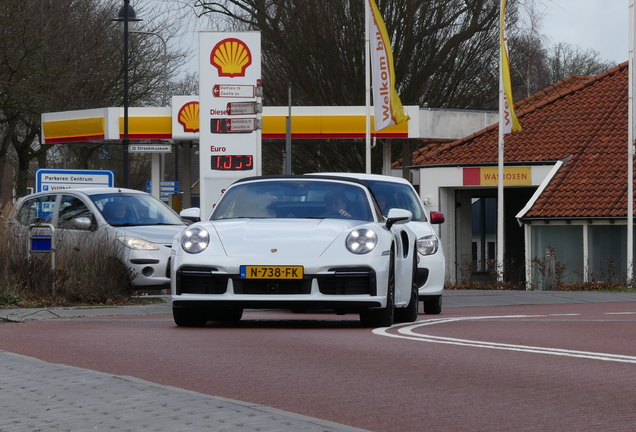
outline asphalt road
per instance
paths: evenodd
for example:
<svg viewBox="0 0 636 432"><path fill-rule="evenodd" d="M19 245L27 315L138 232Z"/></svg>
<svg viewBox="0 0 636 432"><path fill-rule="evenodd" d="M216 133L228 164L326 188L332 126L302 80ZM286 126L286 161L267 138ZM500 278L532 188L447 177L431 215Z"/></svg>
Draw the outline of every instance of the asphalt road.
<svg viewBox="0 0 636 432"><path fill-rule="evenodd" d="M587 430L632 431L636 422L634 377L636 370L636 298L635 294L521 293L484 292L463 294L449 292L441 316L421 315L417 323L373 330L361 328L356 316L300 314L273 311L247 312L240 324L220 326L213 323L202 329L177 328L162 305L153 310L116 316L104 310L78 310L38 311L30 317L77 315L85 317L33 320L0 326L0 349L39 359L120 376L131 376L154 383L264 406L373 431L540 431Z"/></svg>

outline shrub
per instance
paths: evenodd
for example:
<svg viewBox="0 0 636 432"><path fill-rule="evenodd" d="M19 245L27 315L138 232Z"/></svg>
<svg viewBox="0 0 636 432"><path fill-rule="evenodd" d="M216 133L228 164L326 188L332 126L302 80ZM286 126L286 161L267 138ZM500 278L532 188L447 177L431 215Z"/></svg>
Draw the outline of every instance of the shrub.
<svg viewBox="0 0 636 432"><path fill-rule="evenodd" d="M9 206L4 209L0 218L0 307L10 305L35 305L62 306L78 304L115 304L125 302L132 293L131 281L133 277L124 263L125 249L116 238L103 238L95 241L95 235L88 236L66 237L59 235L57 239L58 248L55 252L55 269L53 267L50 253L32 253L29 258L28 247L29 232L26 227L12 221L8 216L10 210ZM46 228L37 228L35 232L39 230L49 230Z"/></svg>
<svg viewBox="0 0 636 432"><path fill-rule="evenodd" d="M445 283L445 289L454 290L538 290L545 289L545 281L548 270L546 258L534 258L531 263L534 270L536 279L531 286L519 278L520 282L514 282L507 280L499 283L494 260L487 261L488 273L474 273L475 264L470 264L459 268L462 282L454 284ZM588 275L587 282L580 272L573 272L579 277L579 281L569 282L564 281L567 268L567 264L558 260L554 261L554 291L627 291L626 277L618 272L613 258L607 257L599 272ZM506 261L506 275L509 275L513 263Z"/></svg>

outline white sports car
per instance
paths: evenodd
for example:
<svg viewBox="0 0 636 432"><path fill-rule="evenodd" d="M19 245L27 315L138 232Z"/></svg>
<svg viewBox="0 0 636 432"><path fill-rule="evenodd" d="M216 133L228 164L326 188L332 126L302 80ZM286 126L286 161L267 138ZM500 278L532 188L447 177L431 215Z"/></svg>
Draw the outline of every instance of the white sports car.
<svg viewBox="0 0 636 432"><path fill-rule="evenodd" d="M266 176L247 178L237 181L225 191L208 220L191 225L180 235L175 237L172 248L172 304L175 323L179 326L203 326L209 321L239 321L245 308L271 308L297 310L326 309L340 314L359 313L362 324L369 327L386 327L395 322L411 322L417 319L418 307L416 235L407 227L412 215L408 210L394 208L384 217L368 186L359 180L332 176ZM192 212L190 208L181 213L183 217Z"/></svg>

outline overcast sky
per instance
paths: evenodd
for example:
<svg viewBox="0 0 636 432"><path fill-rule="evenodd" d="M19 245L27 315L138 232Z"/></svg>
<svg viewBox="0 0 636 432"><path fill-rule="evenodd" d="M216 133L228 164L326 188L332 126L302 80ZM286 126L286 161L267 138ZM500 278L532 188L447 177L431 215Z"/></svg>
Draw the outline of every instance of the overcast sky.
<svg viewBox="0 0 636 432"><path fill-rule="evenodd" d="M577 45L584 49L591 48L600 53L601 60L607 60L619 63L628 60L629 8L629 0L543 0L546 10L546 15L544 19L543 31L550 39L550 45L560 42L566 42L573 45Z"/></svg>

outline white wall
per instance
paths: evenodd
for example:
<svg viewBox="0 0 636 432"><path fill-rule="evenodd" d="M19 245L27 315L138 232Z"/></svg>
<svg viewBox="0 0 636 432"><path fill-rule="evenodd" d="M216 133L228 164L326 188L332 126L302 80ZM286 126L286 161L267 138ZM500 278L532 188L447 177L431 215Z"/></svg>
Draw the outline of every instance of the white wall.
<svg viewBox="0 0 636 432"><path fill-rule="evenodd" d="M420 108L419 112L420 116L419 122L420 136L422 138L455 139L460 139L468 136L489 126L498 122L498 116L497 112L462 110L440 109Z"/></svg>

